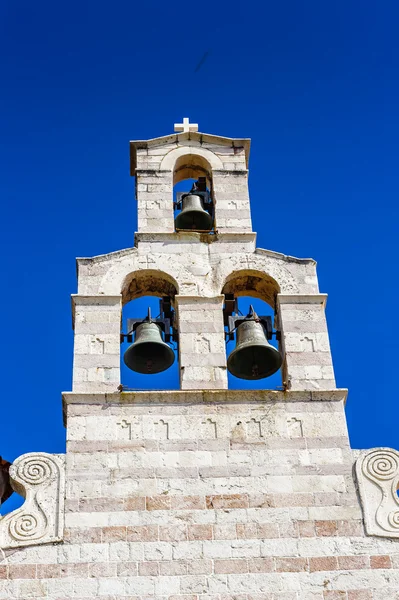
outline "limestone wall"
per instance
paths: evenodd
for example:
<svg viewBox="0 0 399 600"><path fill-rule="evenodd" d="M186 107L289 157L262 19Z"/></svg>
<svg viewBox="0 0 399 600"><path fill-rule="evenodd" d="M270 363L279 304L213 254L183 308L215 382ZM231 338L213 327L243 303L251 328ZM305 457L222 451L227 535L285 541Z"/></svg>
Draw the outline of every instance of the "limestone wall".
<svg viewBox="0 0 399 600"><path fill-rule="evenodd" d="M182 180L206 175L215 206L215 227L220 233L231 232L239 233L252 231L248 186L248 167L249 140L224 138L197 133L183 134L185 133L147 141L131 142L132 164L132 173L136 179L136 195L138 206L138 229L140 233L174 232L173 199L173 185Z"/></svg>
<svg viewBox="0 0 399 600"><path fill-rule="evenodd" d="M68 430L64 543L3 551L0 561L0 598L54 600L99 598L105 600L398 600L399 594L399 541L366 536L352 472L353 458L348 442L343 406L345 391L327 392L159 392L112 395L65 394L65 402Z"/></svg>
<svg viewBox="0 0 399 600"><path fill-rule="evenodd" d="M120 342L121 310L124 303L141 295L170 295L176 311L179 340L180 381L182 389L227 389L225 338L222 317L224 294L253 295L266 301L276 309L276 326L282 333L281 351L284 355L283 379L288 389L335 389L335 383L325 315L326 295L319 294L315 263L312 259L298 259L277 253L255 248L255 234L224 234L213 236L190 233L164 234L137 234L135 248L88 259L78 259L78 294L73 296L75 332L74 373L74 391L85 392L115 391L120 383Z"/></svg>

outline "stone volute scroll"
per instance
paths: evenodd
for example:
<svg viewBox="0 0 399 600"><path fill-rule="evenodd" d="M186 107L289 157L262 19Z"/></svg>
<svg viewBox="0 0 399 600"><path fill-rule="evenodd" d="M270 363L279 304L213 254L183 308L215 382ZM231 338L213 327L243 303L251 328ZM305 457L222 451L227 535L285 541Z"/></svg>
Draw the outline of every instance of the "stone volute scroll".
<svg viewBox="0 0 399 600"><path fill-rule="evenodd" d="M14 462L9 471L11 484L15 491L25 498L24 504L19 508L0 518L0 548L10 548L35 545L62 541L63 537L64 519L65 475L65 456L61 455L42 453L29 453L21 456Z"/></svg>
<svg viewBox="0 0 399 600"><path fill-rule="evenodd" d="M361 452L356 462L356 471L366 531L368 535L392 538L399 538L399 498L397 493L399 484L399 452L393 449L381 447Z"/></svg>

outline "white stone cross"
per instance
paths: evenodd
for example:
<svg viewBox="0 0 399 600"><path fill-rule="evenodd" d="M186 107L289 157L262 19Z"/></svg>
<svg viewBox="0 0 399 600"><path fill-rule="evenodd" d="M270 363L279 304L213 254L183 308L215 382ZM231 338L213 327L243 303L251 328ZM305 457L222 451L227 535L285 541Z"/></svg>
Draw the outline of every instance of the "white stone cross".
<svg viewBox="0 0 399 600"><path fill-rule="evenodd" d="M174 126L174 131L177 132L197 132L198 130L198 124L189 123L189 118L183 118L183 123L175 123Z"/></svg>

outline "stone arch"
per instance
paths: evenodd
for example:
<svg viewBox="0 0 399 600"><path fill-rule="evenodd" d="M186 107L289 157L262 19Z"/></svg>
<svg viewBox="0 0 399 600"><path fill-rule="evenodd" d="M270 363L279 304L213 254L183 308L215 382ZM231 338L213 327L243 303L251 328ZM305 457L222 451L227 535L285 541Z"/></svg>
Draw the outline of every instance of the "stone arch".
<svg viewBox="0 0 399 600"><path fill-rule="evenodd" d="M237 297L242 296L252 296L260 299L266 302L274 309L276 308L276 301L277 295L280 291L280 287L277 281L267 273L263 271L259 271L255 269L241 269L231 272L226 278L221 293L224 294L233 294Z"/></svg>
<svg viewBox="0 0 399 600"><path fill-rule="evenodd" d="M265 300L271 307L276 308L276 304L275 295L279 293L290 294L300 293L300 287L297 279L279 257L272 256L270 253L266 254L258 254L259 250L254 253L246 253L233 255L222 259L217 265L214 279L215 293L230 293L224 289L227 282L229 285L226 290L231 289L234 284L229 282L234 280L237 273L247 273L254 277L260 278L264 283L259 282L258 289L258 298ZM252 286L252 290L256 292L256 282L246 282L242 280L239 286L237 281L238 291L240 295L244 295L246 285Z"/></svg>
<svg viewBox="0 0 399 600"><path fill-rule="evenodd" d="M123 305L141 296L170 296L173 302L175 296L179 293L179 286L175 279L164 271L148 269L144 269L131 272L123 280L121 291Z"/></svg>
<svg viewBox="0 0 399 600"><path fill-rule="evenodd" d="M161 295L163 294L162 290L166 289L164 295L168 295L169 291L173 292L173 296L179 292L180 284L176 282L181 280L181 268L176 268L176 264L170 261L168 256L151 255L151 260L146 261L142 269L140 258L138 254L137 248L133 248L111 263L102 277L96 292L101 295L110 296L122 294L122 300L124 304L134 298L125 299L128 297L128 290L133 279L136 278L140 290L145 289L146 286L154 290L152 295L157 295L156 289L159 288ZM156 282L162 279L169 283L169 288L167 282L163 285ZM137 294L134 292L136 298L142 293L137 290ZM147 283L145 283L146 277L146 273L148 274Z"/></svg>
<svg viewBox="0 0 399 600"><path fill-rule="evenodd" d="M201 176L205 176L210 179L212 178L212 171L217 170L223 170L223 164L221 159L208 149L189 147L180 147L170 151L162 160L160 166L160 170L169 171L173 171L173 185L185 179L194 178Z"/></svg>

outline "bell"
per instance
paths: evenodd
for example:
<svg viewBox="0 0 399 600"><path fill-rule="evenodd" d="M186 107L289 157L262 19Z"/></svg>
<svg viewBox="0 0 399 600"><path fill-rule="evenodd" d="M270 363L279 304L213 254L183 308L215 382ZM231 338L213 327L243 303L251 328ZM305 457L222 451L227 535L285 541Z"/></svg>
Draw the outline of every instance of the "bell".
<svg viewBox="0 0 399 600"><path fill-rule="evenodd" d="M10 497L14 490L11 486L10 480L9 469L12 464L5 460L0 456L0 505L6 501Z"/></svg>
<svg viewBox="0 0 399 600"><path fill-rule="evenodd" d="M268 377L277 371L282 366L282 358L280 352L269 343L267 339L264 327L257 319L256 313L252 313L253 318L246 320L239 324L236 331L236 336L237 340L236 347L228 357L227 366L231 374L239 378L249 380L256 380Z"/></svg>
<svg viewBox="0 0 399 600"><path fill-rule="evenodd" d="M182 204L182 209L175 220L175 224L176 230L187 230L208 231L212 229L213 221L211 216L203 207L201 198L199 195L190 193L183 197Z"/></svg>
<svg viewBox="0 0 399 600"><path fill-rule="evenodd" d="M133 371L144 374L153 374L162 372L169 368L173 363L175 359L174 351L162 340L161 331L158 325L150 320L146 320L138 325L135 332L135 340L133 344L129 346L124 355L124 362Z"/></svg>

